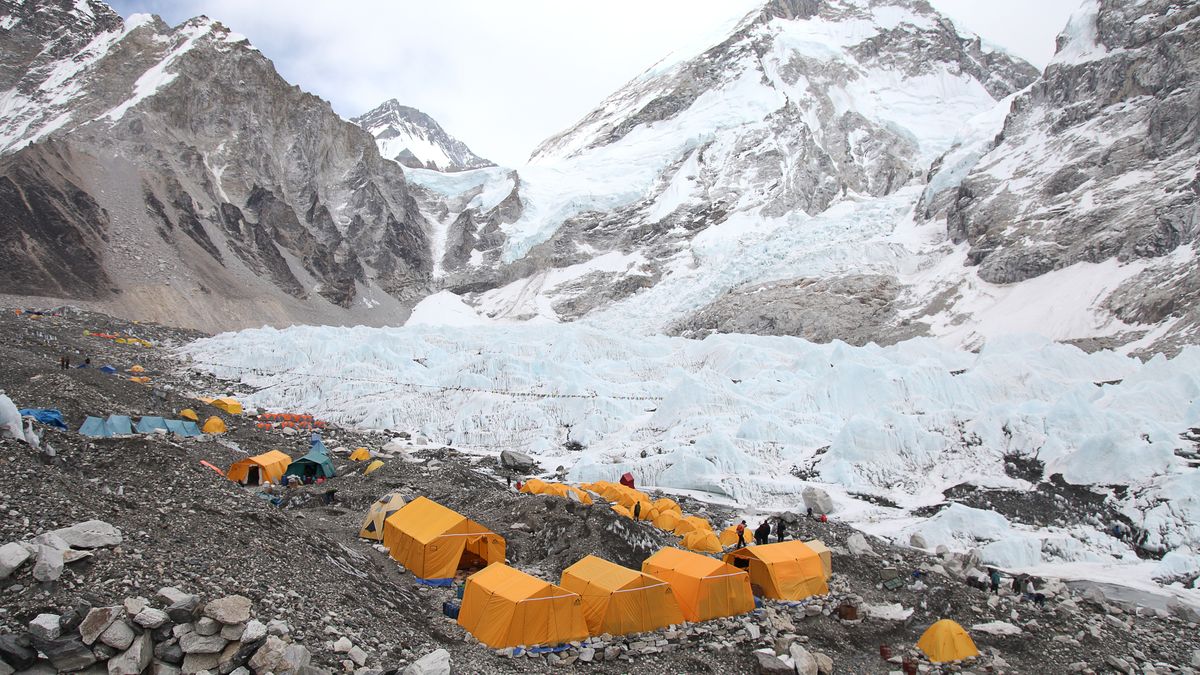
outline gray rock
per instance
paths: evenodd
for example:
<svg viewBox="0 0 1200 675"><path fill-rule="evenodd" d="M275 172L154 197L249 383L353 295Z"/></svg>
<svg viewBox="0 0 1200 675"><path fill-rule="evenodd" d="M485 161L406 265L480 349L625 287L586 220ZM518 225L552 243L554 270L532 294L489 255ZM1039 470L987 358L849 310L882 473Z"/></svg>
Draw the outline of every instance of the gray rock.
<svg viewBox="0 0 1200 675"><path fill-rule="evenodd" d="M9 542L0 547L0 580L6 579L14 572L22 566L31 556L30 552L24 547L17 543Z"/></svg>
<svg viewBox="0 0 1200 675"><path fill-rule="evenodd" d="M791 645L789 649L790 656L792 657L797 675L819 675L817 660L803 646L796 642Z"/></svg>
<svg viewBox="0 0 1200 675"><path fill-rule="evenodd" d="M357 667L361 667L365 666L368 656L366 652L360 647L354 645L347 653L347 654Z"/></svg>
<svg viewBox="0 0 1200 675"><path fill-rule="evenodd" d="M122 544L122 536L119 530L110 524L99 520L90 520L52 532L65 541L71 547L76 548L91 549L115 546Z"/></svg>
<svg viewBox="0 0 1200 675"><path fill-rule="evenodd" d="M240 639L244 642L254 642L262 639L267 636L267 627L256 619L247 622L245 629Z"/></svg>
<svg viewBox="0 0 1200 675"><path fill-rule="evenodd" d="M194 622L194 632L202 636L209 636L216 635L221 632L222 626L220 622L208 617L203 617Z"/></svg>
<svg viewBox="0 0 1200 675"><path fill-rule="evenodd" d="M33 646L50 660L51 664L61 672L81 670L97 662L97 658L90 648L79 639L73 636L64 636L55 640L49 641L34 639Z"/></svg>
<svg viewBox="0 0 1200 675"><path fill-rule="evenodd" d="M179 638L179 644L185 654L202 653L219 653L225 648L227 641L219 635L214 635L204 636L197 633L194 632L185 634Z"/></svg>
<svg viewBox="0 0 1200 675"><path fill-rule="evenodd" d="M922 534L914 532L910 537L909 543L911 547L923 549L929 548L926 541Z"/></svg>
<svg viewBox="0 0 1200 675"><path fill-rule="evenodd" d="M33 578L42 583L54 581L60 578L63 572L65 563L62 550L44 545L38 545L38 557L33 569Z"/></svg>
<svg viewBox="0 0 1200 675"><path fill-rule="evenodd" d="M188 596L173 603L167 607L166 612L171 621L178 624L189 623L196 617L200 604L200 599L196 596Z"/></svg>
<svg viewBox="0 0 1200 675"><path fill-rule="evenodd" d="M579 661L586 663L592 662L595 656L596 650L593 648L585 648L580 650L579 655Z"/></svg>
<svg viewBox="0 0 1200 675"><path fill-rule="evenodd" d="M53 640L57 638L62 634L61 617L55 614L39 614L35 619L30 622L28 626L30 633L35 637L46 640Z"/></svg>
<svg viewBox="0 0 1200 675"><path fill-rule="evenodd" d="M752 640L757 640L761 638L761 632L760 628L756 625L752 623L749 623L744 626L744 629L748 637Z"/></svg>
<svg viewBox="0 0 1200 675"><path fill-rule="evenodd" d="M7 663L0 659L0 675L12 675L16 672L14 668Z"/></svg>
<svg viewBox="0 0 1200 675"><path fill-rule="evenodd" d="M140 675L149 665L152 658L154 646L149 633L143 633L132 641L126 650L108 661L108 675ZM114 622L114 626L120 624Z"/></svg>
<svg viewBox="0 0 1200 675"><path fill-rule="evenodd" d="M181 668L175 665L156 660L151 663L148 673L150 675L181 675Z"/></svg>
<svg viewBox="0 0 1200 675"><path fill-rule="evenodd" d="M846 544L851 554L857 556L875 556L876 554L871 546L863 534L856 532L848 537Z"/></svg>
<svg viewBox="0 0 1200 675"><path fill-rule="evenodd" d="M537 467L537 462L533 458L526 454L520 452L509 450L505 450L501 452L500 459L501 466L505 468L520 472L525 472L533 470Z"/></svg>
<svg viewBox="0 0 1200 675"><path fill-rule="evenodd" d="M48 532L37 536L32 541L35 549L40 546L46 546L61 551L68 551L72 546L55 532Z"/></svg>
<svg viewBox="0 0 1200 675"><path fill-rule="evenodd" d="M147 607L136 614L133 618L134 623L141 627L153 630L162 627L168 622L169 618L165 612L158 609Z"/></svg>
<svg viewBox="0 0 1200 675"><path fill-rule="evenodd" d="M793 667L788 665L772 653L760 650L753 653L756 660L757 672L761 675L794 675L795 671Z"/></svg>
<svg viewBox="0 0 1200 675"><path fill-rule="evenodd" d="M123 607L101 607L90 610L79 627L79 632L83 642L89 645L93 644L123 613Z"/></svg>
<svg viewBox="0 0 1200 675"><path fill-rule="evenodd" d="M239 595L232 595L208 603L203 610L205 616L225 624L238 624L247 622L250 618L251 602L249 598Z"/></svg>
<svg viewBox="0 0 1200 675"><path fill-rule="evenodd" d="M287 644L272 634L266 640L250 659L248 664L251 670L257 673L274 672L283 656Z"/></svg>
<svg viewBox="0 0 1200 675"><path fill-rule="evenodd" d="M336 641L333 646L334 653L347 653L354 645L349 639L343 636Z"/></svg>
<svg viewBox="0 0 1200 675"><path fill-rule="evenodd" d="M296 644L289 644L284 649L276 669L280 673L294 673L304 666L308 665L311 659L310 651L302 645Z"/></svg>
<svg viewBox="0 0 1200 675"><path fill-rule="evenodd" d="M276 619L268 622L266 627L269 635L283 637L290 634L290 629L288 625L285 621Z"/></svg>
<svg viewBox="0 0 1200 675"><path fill-rule="evenodd" d="M218 668L219 662L219 653L189 653L184 657L181 667L181 672L185 675L191 675L205 671L214 671Z"/></svg>
<svg viewBox="0 0 1200 675"><path fill-rule="evenodd" d="M802 496L805 504L806 509L811 508L814 514L828 514L833 512L833 503L831 498L825 490L814 486L806 486L802 492Z"/></svg>
<svg viewBox="0 0 1200 675"><path fill-rule="evenodd" d="M222 626L219 634L225 639L233 641L240 641L246 629L247 624L243 623L227 625Z"/></svg>
<svg viewBox="0 0 1200 675"><path fill-rule="evenodd" d="M185 656L176 638L170 640L159 644L155 647L154 652L155 658L167 663L177 665L182 663Z"/></svg>
<svg viewBox="0 0 1200 675"><path fill-rule="evenodd" d="M168 605L174 604L192 596L175 587L163 587L158 591L157 596L161 601Z"/></svg>
<svg viewBox="0 0 1200 675"><path fill-rule="evenodd" d="M149 605L148 599L141 597L134 597L132 598L127 598L122 604L127 614L131 619L146 609Z"/></svg>
<svg viewBox="0 0 1200 675"><path fill-rule="evenodd" d="M816 661L820 675L833 675L833 659L824 653L815 653L813 655Z"/></svg>
<svg viewBox="0 0 1200 675"><path fill-rule="evenodd" d="M99 637L99 641L104 644L109 646L118 651L126 650L130 647L134 640L135 635L132 628L129 625L122 617L112 623Z"/></svg>
<svg viewBox="0 0 1200 675"><path fill-rule="evenodd" d="M238 667L243 665L249 658L252 654L243 652L243 644L239 642L230 642L222 651L219 656L218 663L219 672L226 675Z"/></svg>

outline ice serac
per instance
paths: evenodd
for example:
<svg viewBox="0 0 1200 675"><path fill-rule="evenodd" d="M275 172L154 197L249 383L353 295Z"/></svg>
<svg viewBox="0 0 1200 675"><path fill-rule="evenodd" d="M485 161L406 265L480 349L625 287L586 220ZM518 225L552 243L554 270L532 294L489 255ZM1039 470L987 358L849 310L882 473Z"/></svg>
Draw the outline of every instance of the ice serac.
<svg viewBox="0 0 1200 675"><path fill-rule="evenodd" d="M1016 99L999 135L949 197L946 207L950 236L969 246L965 263L977 266L979 279L1000 285L1024 282L1077 264L1115 261L1133 272L1124 283L1094 299L1099 308L1140 329L1113 338L1118 343L1140 338L1162 350L1187 342L1199 323L1200 267L1194 252L1200 221L1200 5L1159 0L1087 0L1058 38L1057 53L1039 80Z"/></svg>
<svg viewBox="0 0 1200 675"><path fill-rule="evenodd" d="M400 166L381 158L370 135L335 114L328 103L283 81L270 62L243 37L202 16L172 28L156 17L137 14L124 21L101 2L57 0L48 2L0 2L0 199L0 287L7 293L70 299L121 315L211 329L311 321L330 323L395 323L425 290L431 271L426 223L411 195Z"/></svg>
<svg viewBox="0 0 1200 675"><path fill-rule="evenodd" d="M428 169L438 171L459 171L494 166L492 162L476 155L466 144L450 135L430 116L415 108L402 105L395 99L390 99L369 112L352 120L375 138L382 156L396 161L407 167Z"/></svg>
<svg viewBox="0 0 1200 675"><path fill-rule="evenodd" d="M492 229L446 267L444 286L462 294L484 315L501 319L582 320L648 332L759 331L830 339L893 341L925 330L902 315L900 243L886 240L916 200L931 163L953 146L959 126L1035 80L1037 70L961 31L923 2L904 0L840 0L813 2L790 0L761 4L704 48L668 57L614 93L579 123L542 143L515 180L492 181L494 195L513 197L521 208L500 219L479 208L471 219ZM862 315L869 322L852 337L821 321L828 309L861 302L881 308ZM753 320L742 316L742 297L770 283L775 299ZM454 241L456 222L446 227Z"/></svg>

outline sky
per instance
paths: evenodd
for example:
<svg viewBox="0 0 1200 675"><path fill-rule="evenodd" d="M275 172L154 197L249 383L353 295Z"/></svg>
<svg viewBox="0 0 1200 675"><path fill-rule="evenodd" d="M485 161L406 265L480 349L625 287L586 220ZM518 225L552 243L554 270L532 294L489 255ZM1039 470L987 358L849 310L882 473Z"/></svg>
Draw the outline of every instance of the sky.
<svg viewBox="0 0 1200 675"><path fill-rule="evenodd" d="M609 0L589 3L558 0L444 0L440 2L373 0L109 0L122 16L143 12L158 14L172 26L202 13L245 35L272 61L285 79L331 102L336 112L349 119L391 98L424 111L480 155L505 166L520 166L540 141L574 124L613 92L670 53L698 52L720 40L759 0ZM958 24L1040 67L1053 55L1055 38L1081 0L929 0Z"/></svg>

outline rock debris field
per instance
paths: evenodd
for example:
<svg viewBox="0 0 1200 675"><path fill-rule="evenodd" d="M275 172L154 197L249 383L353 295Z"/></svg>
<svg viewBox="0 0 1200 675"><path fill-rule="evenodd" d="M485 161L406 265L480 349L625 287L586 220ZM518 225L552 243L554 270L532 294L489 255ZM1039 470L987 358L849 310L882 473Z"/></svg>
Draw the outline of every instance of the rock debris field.
<svg viewBox="0 0 1200 675"><path fill-rule="evenodd" d="M822 539L834 552L830 595L793 604L768 600L751 614L625 636L600 636L547 655L485 648L441 612L454 590L421 586L374 543L356 536L369 504L390 491L434 499L505 536L510 565L556 583L562 570L590 553L636 569L653 552L678 538L615 514L601 499L589 506L556 497L518 494L497 460L424 443L402 429L368 432L330 428L323 433L339 475L324 485L291 489L278 504L220 477L201 460L223 469L239 459L277 448L296 458L308 451L308 434L258 429L251 411L235 417L192 398L239 393L237 387L187 370L171 351L201 334L77 312L34 318L8 310L0 315L0 386L19 408L59 408L71 432L39 425L41 450L12 438L0 440L0 673L18 672L173 673L498 673L564 671L607 673L899 673L907 656L921 672L1030 673L1190 673L1200 666L1197 614L1185 607L1153 608L1122 604L1045 579L1043 608L1003 589L998 596L965 583L980 572L977 556L948 552L936 557L856 533L840 523L793 518L789 536ZM188 439L155 434L93 440L75 433L87 415L177 416L183 407L223 418L229 433ZM954 619L971 633L981 656L964 663L930 664L914 647L925 627L942 618ZM141 364L152 381L147 385L91 369L58 369L63 354L126 371ZM683 509L726 526L734 512L684 497ZM383 454L384 466L369 475L346 454L358 446ZM136 336L156 345L150 349L83 334L85 330ZM892 569L903 580L894 590L882 586ZM891 660L882 659L880 645L891 647Z"/></svg>

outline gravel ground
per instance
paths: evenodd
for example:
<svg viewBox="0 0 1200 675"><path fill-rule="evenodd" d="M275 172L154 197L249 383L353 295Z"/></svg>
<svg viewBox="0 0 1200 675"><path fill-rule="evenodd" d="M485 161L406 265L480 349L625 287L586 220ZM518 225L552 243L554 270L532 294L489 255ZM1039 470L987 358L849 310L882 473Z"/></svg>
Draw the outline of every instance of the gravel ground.
<svg viewBox="0 0 1200 675"><path fill-rule="evenodd" d="M324 486L296 490L282 509L198 464L203 459L223 468L244 456L278 448L297 458L307 450L307 438L256 429L252 417L231 416L189 398L194 394L237 393L238 387L185 371L170 350L200 334L84 313L35 319L0 311L0 387L21 407L59 407L73 430L90 414L175 415L183 406L223 418L231 431L218 438L182 440L159 436L90 440L72 432L46 431L43 441L58 450L55 463L47 464L23 442L0 440L0 544L93 518L117 525L126 541L73 564L56 584L38 585L25 568L0 583L0 633L20 631L37 613L68 610L79 598L108 605L170 585L211 598L238 592L252 599L262 620L285 619L321 666L338 669L330 641L344 634L369 652L368 667L394 670L439 647L451 651L455 672L492 673L575 670L605 673L756 672L754 649L799 642L832 658L837 673L886 673L900 668L878 657L881 643L906 654L928 624L951 617L966 627L1002 620L1021 629L1020 635L1000 637L973 631L982 658L962 670L1020 673L1117 672L1122 662L1139 672L1190 672L1193 650L1200 646L1193 616L1120 607L1052 585L1046 608L968 587L960 578L961 557L937 557L871 540L875 554L850 555L846 549L853 530L837 522L800 521L792 530L804 538L822 538L834 551L834 597L816 604L823 612L768 601L767 609L744 618L703 624L672 652L632 656L616 662L553 664L545 658L503 658L477 643L439 611L452 592L420 586L374 546L355 535L370 502L392 489L433 498L505 535L511 564L550 580L588 552L636 568L649 553L676 540L652 527L617 517L603 502L589 507L553 497L522 495L509 489L493 458L467 455L448 448L412 448L411 461L391 460L370 476L361 476L362 464L338 458L337 503L323 505ZM154 379L150 387L91 370L57 370L63 353L124 369L140 363ZM381 448L392 436L332 428L325 433L326 446ZM158 345L149 349L82 335L84 329L134 334ZM897 568L909 581L895 592L881 587L885 567ZM912 612L907 618L877 618L869 609L894 603ZM832 610L842 601L858 604L862 620L844 622ZM703 506L715 523L733 515L719 507ZM749 623L762 628L759 639L740 638ZM928 572L919 582L911 577L913 569Z"/></svg>

